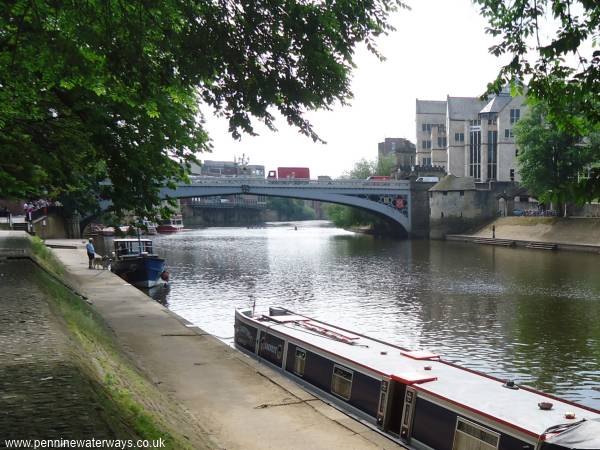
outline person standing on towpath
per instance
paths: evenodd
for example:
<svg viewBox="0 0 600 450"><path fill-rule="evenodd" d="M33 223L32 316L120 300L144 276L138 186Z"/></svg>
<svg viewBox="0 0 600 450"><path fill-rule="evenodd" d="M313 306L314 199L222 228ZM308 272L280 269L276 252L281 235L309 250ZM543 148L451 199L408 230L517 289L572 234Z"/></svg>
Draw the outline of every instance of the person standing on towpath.
<svg viewBox="0 0 600 450"><path fill-rule="evenodd" d="M95 256L95 249L93 243L93 239L89 238L88 242L86 245L86 249L89 262L89 269L90 269L94 268L92 266L93 260Z"/></svg>

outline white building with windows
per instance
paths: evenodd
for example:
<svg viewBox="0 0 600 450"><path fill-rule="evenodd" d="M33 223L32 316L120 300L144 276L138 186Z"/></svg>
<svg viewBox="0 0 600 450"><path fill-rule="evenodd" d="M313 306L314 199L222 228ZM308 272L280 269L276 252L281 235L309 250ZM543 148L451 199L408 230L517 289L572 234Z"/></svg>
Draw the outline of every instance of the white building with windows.
<svg viewBox="0 0 600 450"><path fill-rule="evenodd" d="M512 130L514 125L526 111L525 97L521 96L512 97L507 89L488 100L481 100L476 97L447 97L446 101L416 100L417 165L443 166L448 173L460 177L472 177L476 181L519 181L516 158L518 154Z"/></svg>

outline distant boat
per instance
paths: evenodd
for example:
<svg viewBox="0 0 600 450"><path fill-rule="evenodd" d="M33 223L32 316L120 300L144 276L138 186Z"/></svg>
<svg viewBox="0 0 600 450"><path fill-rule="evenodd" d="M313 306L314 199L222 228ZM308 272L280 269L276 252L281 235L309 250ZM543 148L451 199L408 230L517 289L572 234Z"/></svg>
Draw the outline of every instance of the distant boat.
<svg viewBox="0 0 600 450"><path fill-rule="evenodd" d="M181 214L172 216L170 219L161 222L156 229L157 229L158 233L172 233L177 232L183 230L184 227Z"/></svg>
<svg viewBox="0 0 600 450"><path fill-rule="evenodd" d="M165 260L153 252L152 240L148 239L130 238L128 239L116 239L113 241L114 247L113 260L111 266L112 271L126 281L135 286L147 288L155 286L162 282L168 282L168 272L165 271Z"/></svg>

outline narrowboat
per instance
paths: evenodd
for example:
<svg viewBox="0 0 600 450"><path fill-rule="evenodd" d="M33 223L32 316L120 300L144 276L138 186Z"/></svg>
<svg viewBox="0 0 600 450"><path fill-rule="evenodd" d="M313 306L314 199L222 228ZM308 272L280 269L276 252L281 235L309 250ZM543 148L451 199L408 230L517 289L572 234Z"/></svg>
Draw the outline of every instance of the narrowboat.
<svg viewBox="0 0 600 450"><path fill-rule="evenodd" d="M148 288L155 286L160 283L168 281L168 272L165 271L165 260L153 252L152 241L149 239L131 238L129 239L116 239L113 241L114 247L113 256L111 264L111 270L126 281L137 287Z"/></svg>
<svg viewBox="0 0 600 450"><path fill-rule="evenodd" d="M409 350L277 307L271 307L268 314L256 314L251 310L235 310L235 347L277 368L323 399L365 423L405 447L420 450L533 450L600 449L600 411L546 394L510 380L503 380L444 361L440 355L426 350Z"/></svg>

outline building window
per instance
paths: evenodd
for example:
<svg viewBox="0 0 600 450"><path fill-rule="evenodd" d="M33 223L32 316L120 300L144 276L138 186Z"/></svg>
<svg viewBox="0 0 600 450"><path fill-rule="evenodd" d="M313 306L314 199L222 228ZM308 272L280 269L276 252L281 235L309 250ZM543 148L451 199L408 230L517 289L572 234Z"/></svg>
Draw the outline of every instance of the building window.
<svg viewBox="0 0 600 450"><path fill-rule="evenodd" d="M464 191L459 191L459 194L461 197L464 196Z"/></svg>
<svg viewBox="0 0 600 450"><path fill-rule="evenodd" d="M510 181L514 181L515 179L515 169L510 169Z"/></svg>
<svg viewBox="0 0 600 450"><path fill-rule="evenodd" d="M431 166L431 158L429 158L425 157L427 158L423 158L423 165L426 166Z"/></svg>
<svg viewBox="0 0 600 450"><path fill-rule="evenodd" d="M455 133L455 141L458 142L464 142L464 133Z"/></svg>
<svg viewBox="0 0 600 450"><path fill-rule="evenodd" d="M341 366L334 365L332 377L331 388L331 392L336 395L346 400L349 400L351 396L353 372Z"/></svg>
<svg viewBox="0 0 600 450"><path fill-rule="evenodd" d="M477 119L479 120L471 120L469 121L470 125L470 126L475 127L480 126L481 124L481 120Z"/></svg>
<svg viewBox="0 0 600 450"><path fill-rule="evenodd" d="M511 129L505 129L505 138L512 138L514 137L513 132L513 130Z"/></svg>
<svg viewBox="0 0 600 450"><path fill-rule="evenodd" d="M513 124L517 122L520 118L520 109L511 109L510 112L510 123Z"/></svg>
<svg viewBox="0 0 600 450"><path fill-rule="evenodd" d="M438 137L438 147L446 147L447 143L447 138L445 137Z"/></svg>
<svg viewBox="0 0 600 450"><path fill-rule="evenodd" d="M448 191L443 191L443 195L446 196L448 195Z"/></svg>
<svg viewBox="0 0 600 450"><path fill-rule="evenodd" d="M305 368L306 358L306 350L299 348L297 348L295 353L294 372L297 376L303 377Z"/></svg>
<svg viewBox="0 0 600 450"><path fill-rule="evenodd" d="M431 149L431 140L423 140L422 143L422 148L425 149Z"/></svg>
<svg viewBox="0 0 600 450"><path fill-rule="evenodd" d="M481 131L470 131L469 156L469 176L479 180L481 177Z"/></svg>
<svg viewBox="0 0 600 450"><path fill-rule="evenodd" d="M487 158L488 156L487 171L487 178L491 180L497 180L497 152L498 148L497 143L497 131L488 131L488 151Z"/></svg>

